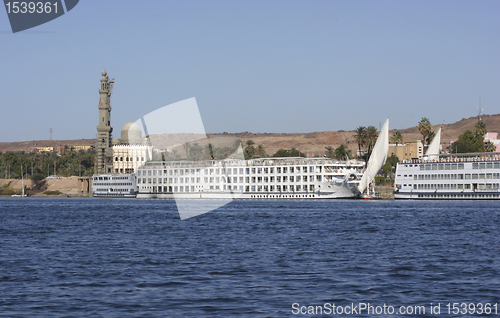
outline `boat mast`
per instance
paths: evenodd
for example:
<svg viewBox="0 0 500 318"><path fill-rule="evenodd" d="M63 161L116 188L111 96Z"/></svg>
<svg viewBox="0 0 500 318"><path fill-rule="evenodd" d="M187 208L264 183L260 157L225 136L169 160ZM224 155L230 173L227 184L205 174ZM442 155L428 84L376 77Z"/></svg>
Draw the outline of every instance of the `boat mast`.
<svg viewBox="0 0 500 318"><path fill-rule="evenodd" d="M22 163L21 165L21 169L22 185L22 196L23 198L25 194L24 191L24 187L23 176L23 172Z"/></svg>

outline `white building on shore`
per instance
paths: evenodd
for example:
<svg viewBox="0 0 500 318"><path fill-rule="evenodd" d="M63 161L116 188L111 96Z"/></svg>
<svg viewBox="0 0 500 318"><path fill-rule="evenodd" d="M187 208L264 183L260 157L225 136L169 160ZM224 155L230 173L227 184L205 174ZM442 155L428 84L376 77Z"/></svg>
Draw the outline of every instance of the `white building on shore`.
<svg viewBox="0 0 500 318"><path fill-rule="evenodd" d="M113 146L113 172L117 174L127 174L136 173L138 169L148 161L153 160L153 147L143 143L140 127L134 122L130 121L124 125L121 131L121 138L118 144Z"/></svg>

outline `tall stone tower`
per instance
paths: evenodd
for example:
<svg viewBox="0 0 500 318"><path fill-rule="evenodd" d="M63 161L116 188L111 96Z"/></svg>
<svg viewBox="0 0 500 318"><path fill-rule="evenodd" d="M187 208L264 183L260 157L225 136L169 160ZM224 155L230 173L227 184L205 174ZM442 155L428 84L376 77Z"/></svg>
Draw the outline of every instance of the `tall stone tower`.
<svg viewBox="0 0 500 318"><path fill-rule="evenodd" d="M99 174L112 173L112 141L111 134L113 129L110 125L110 114L111 110L110 101L111 91L114 80L109 80L108 76L105 70L102 71L101 85L99 92L100 96L98 108L99 108L99 125L96 127L98 132L97 143L97 173Z"/></svg>

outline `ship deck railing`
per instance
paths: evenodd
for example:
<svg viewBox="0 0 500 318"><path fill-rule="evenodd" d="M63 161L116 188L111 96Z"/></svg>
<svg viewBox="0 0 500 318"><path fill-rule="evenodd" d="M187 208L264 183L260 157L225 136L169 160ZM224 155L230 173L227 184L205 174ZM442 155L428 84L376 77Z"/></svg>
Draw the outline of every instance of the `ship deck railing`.
<svg viewBox="0 0 500 318"><path fill-rule="evenodd" d="M348 162L325 158L313 158L291 157L287 157L285 158L263 158L246 160L238 159L211 160L193 161L151 161L147 162L139 168L144 168L162 166L185 168L193 168L228 167L257 166L289 165L308 165L312 164L327 165L342 165L347 167L352 166L363 166L365 161L351 160Z"/></svg>
<svg viewBox="0 0 500 318"><path fill-rule="evenodd" d="M402 164L436 163L474 162L500 161L500 152L487 152L489 153L484 153L450 154L440 155L439 159L430 160L414 159L406 159L401 161Z"/></svg>

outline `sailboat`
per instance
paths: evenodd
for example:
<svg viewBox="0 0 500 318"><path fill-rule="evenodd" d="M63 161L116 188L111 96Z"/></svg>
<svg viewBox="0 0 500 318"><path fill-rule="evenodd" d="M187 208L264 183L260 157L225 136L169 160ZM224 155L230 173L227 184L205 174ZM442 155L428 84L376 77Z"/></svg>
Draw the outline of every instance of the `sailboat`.
<svg viewBox="0 0 500 318"><path fill-rule="evenodd" d="M21 172L22 188L22 193L21 195L17 194L12 195L12 197L26 197L27 195L25 194L24 187L23 173L22 164L21 166Z"/></svg>
<svg viewBox="0 0 500 318"><path fill-rule="evenodd" d="M430 161L437 160L439 159L439 155L440 149L439 150L440 145L441 131L441 127L440 127L437 132L429 146L424 156L424 161Z"/></svg>
<svg viewBox="0 0 500 318"><path fill-rule="evenodd" d="M374 182L376 174L378 173L385 163L387 159L389 146L389 119L387 118L378 137L372 152L370 156L366 170L362 177L358 187L360 194L361 198L366 199L375 199L380 198L375 195L375 184Z"/></svg>

